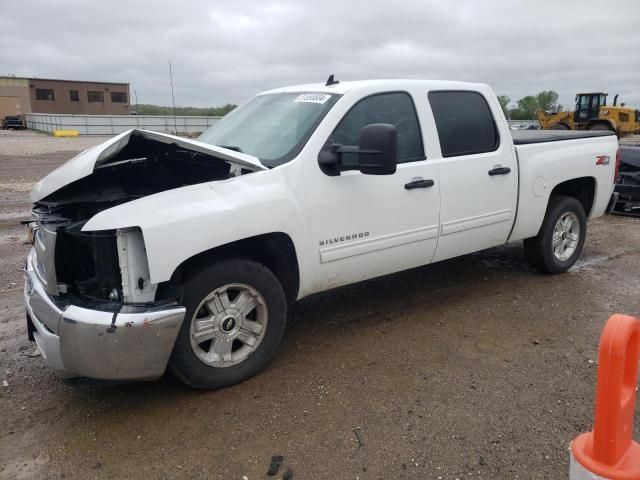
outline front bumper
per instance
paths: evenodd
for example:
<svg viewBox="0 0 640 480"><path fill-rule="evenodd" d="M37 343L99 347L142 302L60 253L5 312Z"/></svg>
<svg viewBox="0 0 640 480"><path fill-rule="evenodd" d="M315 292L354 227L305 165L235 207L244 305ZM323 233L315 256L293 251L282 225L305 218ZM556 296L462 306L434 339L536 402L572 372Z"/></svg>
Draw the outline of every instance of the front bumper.
<svg viewBox="0 0 640 480"><path fill-rule="evenodd" d="M62 377L81 376L109 380L137 380L158 378L163 375L185 314L185 307L144 308L124 306L117 316L115 332L109 334L106 329L112 322L113 312L94 310L72 305L58 305L47 295L43 284L34 270L35 251L33 248L26 259L24 298L30 330L47 364Z"/></svg>

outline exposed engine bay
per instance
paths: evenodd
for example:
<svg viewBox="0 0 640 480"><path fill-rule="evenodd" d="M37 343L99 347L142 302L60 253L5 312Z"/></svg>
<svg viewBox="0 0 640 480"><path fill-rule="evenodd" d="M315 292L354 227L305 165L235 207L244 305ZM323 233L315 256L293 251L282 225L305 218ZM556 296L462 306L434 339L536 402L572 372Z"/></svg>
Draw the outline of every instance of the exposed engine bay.
<svg viewBox="0 0 640 480"><path fill-rule="evenodd" d="M33 238L38 260L35 269L45 282L50 296L69 296L81 302L96 302L117 305L155 301L156 285L150 285L142 232L137 228L88 232L81 231L84 224L97 213L115 206L164 191L201 183L223 180L257 170L250 165L219 158L214 150L208 153L202 148L190 148L186 141L171 141L174 137L134 129L117 143L113 143L100 152L92 173L63 186L34 203L29 225L33 232Z"/></svg>

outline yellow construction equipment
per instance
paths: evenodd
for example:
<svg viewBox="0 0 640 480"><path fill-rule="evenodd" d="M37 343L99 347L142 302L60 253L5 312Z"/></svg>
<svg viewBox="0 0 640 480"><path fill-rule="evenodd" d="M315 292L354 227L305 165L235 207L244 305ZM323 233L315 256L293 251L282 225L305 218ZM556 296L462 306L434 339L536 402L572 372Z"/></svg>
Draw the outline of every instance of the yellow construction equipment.
<svg viewBox="0 0 640 480"><path fill-rule="evenodd" d="M640 111L629 107L622 103L619 107L617 103L618 95L614 96L613 105L609 106L605 103L609 94L599 92L595 93L580 93L576 95L576 106L574 111L546 112L538 111L538 121L542 129L563 130L610 130L615 132L619 137L636 133L640 133Z"/></svg>

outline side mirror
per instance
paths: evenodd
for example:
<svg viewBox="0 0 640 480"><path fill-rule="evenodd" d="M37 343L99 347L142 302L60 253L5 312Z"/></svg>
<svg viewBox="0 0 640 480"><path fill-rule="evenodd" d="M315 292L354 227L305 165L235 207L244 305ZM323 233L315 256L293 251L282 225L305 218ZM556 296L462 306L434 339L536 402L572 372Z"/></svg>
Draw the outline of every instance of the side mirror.
<svg viewBox="0 0 640 480"><path fill-rule="evenodd" d="M363 128L360 138L359 147L358 165L360 170L363 174L380 175L394 174L396 172L397 160L397 131L395 126L390 124L371 124Z"/></svg>
<svg viewBox="0 0 640 480"><path fill-rule="evenodd" d="M366 126L362 129L358 146L345 146L338 144L334 144L328 149L324 149L319 153L318 162L323 172L330 176L339 176L341 171L358 170L363 174L380 175L394 174L397 166L397 131L394 125L388 124L372 124ZM343 162L343 154L357 154L357 162L347 163Z"/></svg>

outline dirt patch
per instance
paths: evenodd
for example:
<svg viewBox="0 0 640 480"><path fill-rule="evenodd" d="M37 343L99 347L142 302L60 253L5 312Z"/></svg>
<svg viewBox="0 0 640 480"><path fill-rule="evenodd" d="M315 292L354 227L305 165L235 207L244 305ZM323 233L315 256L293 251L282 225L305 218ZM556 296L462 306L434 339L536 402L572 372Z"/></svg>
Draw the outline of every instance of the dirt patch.
<svg viewBox="0 0 640 480"><path fill-rule="evenodd" d="M603 323L614 311L640 315L640 220L612 216L590 223L586 249L579 263L567 274L552 276L538 274L528 267L517 243L317 295L299 302L277 357L262 374L239 385L216 392L195 392L168 376L158 382L112 385L84 380L62 381L44 366L43 358L29 356L34 347L26 338L21 293L21 267L28 248L18 219L29 213L28 193L21 187L3 189L0 204L0 450L0 478L265 478L274 454L285 457L281 472L290 471L294 479L462 478L567 478L569 440L591 427L598 340ZM16 158L0 156L3 183L13 185L35 181L70 155L59 153Z"/></svg>

